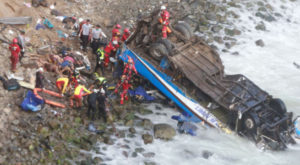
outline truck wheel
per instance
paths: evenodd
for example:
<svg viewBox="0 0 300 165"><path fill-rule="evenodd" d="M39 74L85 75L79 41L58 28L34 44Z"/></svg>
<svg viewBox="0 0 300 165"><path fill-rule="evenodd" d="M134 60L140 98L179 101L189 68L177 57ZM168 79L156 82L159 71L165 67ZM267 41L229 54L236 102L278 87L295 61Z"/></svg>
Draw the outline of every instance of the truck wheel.
<svg viewBox="0 0 300 165"><path fill-rule="evenodd" d="M287 112L286 107L284 103L281 99L277 98L275 98L271 100L269 104L272 109L273 109L282 115L283 115Z"/></svg>
<svg viewBox="0 0 300 165"><path fill-rule="evenodd" d="M194 35L193 32L193 31L190 25L187 23L183 21L179 21L178 24L180 24L184 26L188 31L191 37Z"/></svg>
<svg viewBox="0 0 300 165"><path fill-rule="evenodd" d="M162 59L163 57L168 55L168 51L166 47L162 44L160 43L156 43L152 45L151 44L149 51L150 55L156 60L158 60L158 61Z"/></svg>
<svg viewBox="0 0 300 165"><path fill-rule="evenodd" d="M244 128L248 133L252 134L256 134L256 131L259 124L259 117L258 119L257 115L253 114L250 114L246 115L243 121L243 124Z"/></svg>
<svg viewBox="0 0 300 165"><path fill-rule="evenodd" d="M183 35L186 39L190 39L191 37L189 30L182 24L178 23L180 24L176 24L174 28L174 29Z"/></svg>
<svg viewBox="0 0 300 165"><path fill-rule="evenodd" d="M164 45L167 49L168 53L170 53L172 51L173 47L172 43L170 43L172 42L167 39L160 39L156 42L159 43L160 43Z"/></svg>

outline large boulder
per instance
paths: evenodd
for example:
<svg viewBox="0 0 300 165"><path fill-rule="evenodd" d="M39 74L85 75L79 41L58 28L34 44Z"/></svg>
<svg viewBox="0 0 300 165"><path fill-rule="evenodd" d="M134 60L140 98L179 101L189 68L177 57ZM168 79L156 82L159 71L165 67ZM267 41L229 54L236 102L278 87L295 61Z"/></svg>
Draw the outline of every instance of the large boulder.
<svg viewBox="0 0 300 165"><path fill-rule="evenodd" d="M169 140L173 138L176 134L176 130L171 126L167 124L158 124L154 125L154 137L157 138L163 139L165 140Z"/></svg>

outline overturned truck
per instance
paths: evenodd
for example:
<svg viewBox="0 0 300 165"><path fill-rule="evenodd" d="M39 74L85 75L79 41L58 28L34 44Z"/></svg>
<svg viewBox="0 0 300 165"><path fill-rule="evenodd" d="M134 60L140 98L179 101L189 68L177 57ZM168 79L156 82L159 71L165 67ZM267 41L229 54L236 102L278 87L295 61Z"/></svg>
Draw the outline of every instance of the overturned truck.
<svg viewBox="0 0 300 165"><path fill-rule="evenodd" d="M191 97L205 105L212 101L217 106L208 110L229 127L240 135L247 137L260 144L264 144L265 147L270 149L279 150L286 148L287 144L295 142L291 135L293 130L292 113L287 112L285 105L280 99L274 98L254 84L253 82L243 75L226 75L224 72L224 67L218 53L215 51L200 38L194 35L190 27L187 23L180 21L180 17L175 16L175 18L170 20L170 28L172 32L167 39L161 39L161 26L158 20L159 11L155 11L149 16L144 17L138 20L135 30L126 42L127 46L166 74L172 77L174 83L182 88ZM167 63L169 67L162 68L162 63Z"/></svg>

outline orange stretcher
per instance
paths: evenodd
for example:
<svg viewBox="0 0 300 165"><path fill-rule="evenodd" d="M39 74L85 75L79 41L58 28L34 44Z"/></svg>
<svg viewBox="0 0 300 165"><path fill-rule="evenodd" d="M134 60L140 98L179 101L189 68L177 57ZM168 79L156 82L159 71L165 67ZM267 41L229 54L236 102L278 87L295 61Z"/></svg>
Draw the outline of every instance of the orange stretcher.
<svg viewBox="0 0 300 165"><path fill-rule="evenodd" d="M63 96L61 96L61 94L45 89L38 88L34 88L33 91L35 96L40 99L44 100L46 104L48 104L58 107L63 108L67 107L64 104L57 102L45 99L41 97L38 93L41 92L48 94L52 96L59 97L59 98L63 98Z"/></svg>

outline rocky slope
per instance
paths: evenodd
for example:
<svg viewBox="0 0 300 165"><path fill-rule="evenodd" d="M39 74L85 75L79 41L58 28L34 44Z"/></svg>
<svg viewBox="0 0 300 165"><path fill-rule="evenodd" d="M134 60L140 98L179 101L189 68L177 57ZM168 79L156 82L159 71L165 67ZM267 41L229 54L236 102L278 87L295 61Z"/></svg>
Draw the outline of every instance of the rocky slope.
<svg viewBox="0 0 300 165"><path fill-rule="evenodd" d="M30 113L22 111L19 106L26 92L26 88L13 92L9 92L0 87L0 164L68 164L72 163L93 164L101 164L101 153L95 145L97 143L114 144L114 137L119 138L126 136L140 136L146 144L153 142L153 124L148 120L135 116L136 113L145 114L153 112L144 109L142 105L128 105L123 112L124 107L115 106L114 121L119 125L124 125L131 128L125 131L113 130L110 125L106 125L102 122L95 123L98 129L106 131L102 134L93 134L86 130L89 120L85 117L85 110L60 109L48 106L38 113ZM270 4L263 0L249 1L229 0L162 0L106 0L102 1L96 0L69 0L61 1L49 0L49 5L56 3L55 9L68 16L73 16L91 19L93 24L101 24L109 37L112 26L117 22L124 26L134 28L136 20L142 15L146 15L164 3L169 6L172 15L181 14L184 20L189 23L198 35L221 52L230 52L236 56L239 52L231 52L231 48L240 43L238 38L241 33L251 30L267 31L264 23L274 21L282 17L282 13L277 13ZM56 30L60 30L70 35L74 32L66 27L52 15L49 7L28 8L18 0L1 0L0 5L0 17L27 16L33 16L32 24L21 26L8 26L0 33L0 37L10 40L17 35L19 29L24 29L29 40L27 56L24 60L28 67L21 66L16 74L28 80L30 74L34 73L36 66L30 58L37 54L37 49L48 45L50 41L56 44L62 39L57 36ZM235 9L249 10L253 11L252 17L259 17L261 22L254 22L252 27L236 27L235 22L240 20L241 16L235 13ZM10 65L8 48L7 44L3 43L0 45L1 53L1 75L8 72ZM47 17L55 26L54 30L35 30L36 20ZM75 51L80 51L78 39L70 37L63 41L63 44ZM122 153L125 157L137 155L143 149L137 149L130 155L126 151ZM254 42L259 46L264 46L263 39L257 38ZM136 129L141 128L147 132L136 135ZM82 151L92 151L99 155L95 157ZM146 158L156 154L144 152ZM87 54L92 62L93 60L92 54ZM40 54L38 58L45 58ZM168 130L173 135L173 130ZM0 25L1 29L6 25ZM122 148L129 148L123 145Z"/></svg>

